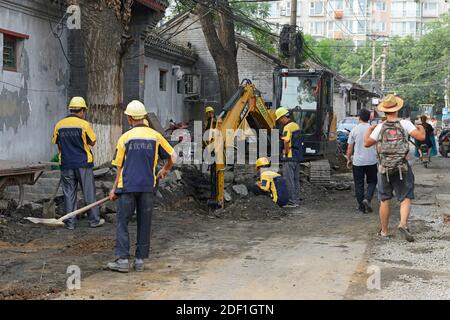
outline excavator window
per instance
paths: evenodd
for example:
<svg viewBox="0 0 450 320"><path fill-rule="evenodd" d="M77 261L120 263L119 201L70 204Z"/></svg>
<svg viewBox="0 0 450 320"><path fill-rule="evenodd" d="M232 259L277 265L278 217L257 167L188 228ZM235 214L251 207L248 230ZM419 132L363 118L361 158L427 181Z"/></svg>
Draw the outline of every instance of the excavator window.
<svg viewBox="0 0 450 320"><path fill-rule="evenodd" d="M289 76L287 77L282 77L282 92L280 105L289 109L293 120L299 124L300 128L304 134L315 134L317 130L317 109L320 87L319 77L303 76Z"/></svg>

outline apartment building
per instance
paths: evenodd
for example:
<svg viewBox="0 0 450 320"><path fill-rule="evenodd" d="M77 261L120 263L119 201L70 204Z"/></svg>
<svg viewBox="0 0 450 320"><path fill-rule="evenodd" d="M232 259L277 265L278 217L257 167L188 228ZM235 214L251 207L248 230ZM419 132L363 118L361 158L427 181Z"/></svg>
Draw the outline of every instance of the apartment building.
<svg viewBox="0 0 450 320"><path fill-rule="evenodd" d="M337 39L350 38L357 44L364 42L368 34L376 34L382 36L404 36L411 35L419 38L423 33L423 25L427 22L432 20L449 11L449 0L324 0L297 0L297 23L304 32L318 38L332 38ZM291 0L285 0L271 2L270 17L266 20L272 23L275 31L279 31L283 24L289 24L291 12Z"/></svg>

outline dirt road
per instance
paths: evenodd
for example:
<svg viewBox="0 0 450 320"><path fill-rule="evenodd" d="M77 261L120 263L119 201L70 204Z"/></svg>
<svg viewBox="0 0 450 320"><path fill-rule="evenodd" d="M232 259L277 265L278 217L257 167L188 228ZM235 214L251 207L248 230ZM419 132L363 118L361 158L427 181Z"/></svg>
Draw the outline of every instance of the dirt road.
<svg viewBox="0 0 450 320"><path fill-rule="evenodd" d="M376 235L378 220L376 213L366 215L356 214L353 191L331 191L320 201L306 201L301 209L291 209L289 214L278 219L244 220L219 219L189 212L155 212L150 256L144 273L117 274L103 269L112 257L114 244L114 226L108 223L104 229L90 230L82 223L74 232L21 223L19 219L9 225L8 233L4 232L0 244L0 298L114 299L301 299L450 298L450 275L449 264L450 232L435 211L434 194L450 191L450 163L449 159L436 158L428 169L415 166L417 189L417 198L413 207L411 228L417 239L416 243L408 243L394 236L386 241L379 240ZM67 277L66 270L69 265L78 265L81 270L81 290L64 290ZM381 289L369 290L366 286L368 266L380 267ZM21 233L22 243L8 241L11 232ZM395 210L391 221L394 228L398 218ZM350 180L350 174L341 174L340 180Z"/></svg>

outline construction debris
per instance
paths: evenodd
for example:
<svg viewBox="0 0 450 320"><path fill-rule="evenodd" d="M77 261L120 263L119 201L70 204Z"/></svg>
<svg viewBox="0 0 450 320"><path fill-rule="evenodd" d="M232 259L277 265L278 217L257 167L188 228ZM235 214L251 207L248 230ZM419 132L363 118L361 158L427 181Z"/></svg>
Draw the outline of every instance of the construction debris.
<svg viewBox="0 0 450 320"><path fill-rule="evenodd" d="M233 185L232 188L235 193L241 196L245 196L244 197L248 196L248 191L246 186L242 184L237 184L239 185Z"/></svg>

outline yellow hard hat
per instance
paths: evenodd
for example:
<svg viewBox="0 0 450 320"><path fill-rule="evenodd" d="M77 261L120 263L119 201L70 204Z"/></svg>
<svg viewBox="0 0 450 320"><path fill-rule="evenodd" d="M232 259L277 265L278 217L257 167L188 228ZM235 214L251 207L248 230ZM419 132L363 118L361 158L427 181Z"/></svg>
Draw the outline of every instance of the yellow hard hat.
<svg viewBox="0 0 450 320"><path fill-rule="evenodd" d="M289 112L286 108L282 107L281 107L277 109L276 109L275 113L276 119L277 120L283 116L288 114Z"/></svg>
<svg viewBox="0 0 450 320"><path fill-rule="evenodd" d="M262 166L265 166L270 165L270 162L268 158L266 157L261 157L256 160L256 169L257 169Z"/></svg>
<svg viewBox="0 0 450 320"><path fill-rule="evenodd" d="M127 115L132 117L137 120L142 119L147 115L147 112L143 103L137 100L133 100L128 104L124 113Z"/></svg>
<svg viewBox="0 0 450 320"><path fill-rule="evenodd" d="M76 96L71 99L69 105L69 109L80 109L82 108L87 109L87 106L85 101L83 97Z"/></svg>
<svg viewBox="0 0 450 320"><path fill-rule="evenodd" d="M213 107L209 106L208 105L205 109L205 113L211 112L215 112L214 111Z"/></svg>

